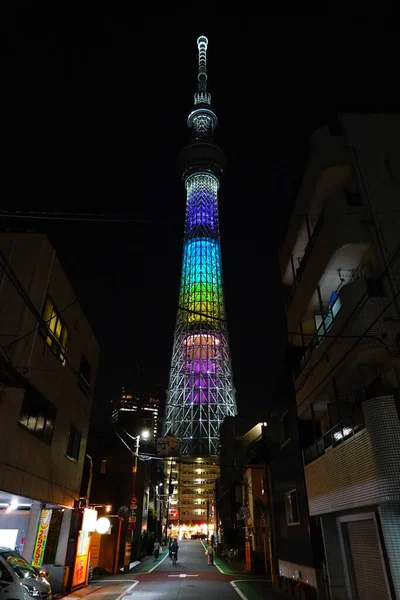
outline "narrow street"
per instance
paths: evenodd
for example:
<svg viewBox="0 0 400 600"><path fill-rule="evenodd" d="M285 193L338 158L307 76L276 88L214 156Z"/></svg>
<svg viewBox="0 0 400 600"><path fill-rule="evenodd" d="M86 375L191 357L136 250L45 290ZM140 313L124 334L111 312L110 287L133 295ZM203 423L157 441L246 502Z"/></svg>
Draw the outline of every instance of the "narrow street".
<svg viewBox="0 0 400 600"><path fill-rule="evenodd" d="M172 565L165 548L158 561L151 559L145 561L132 570L130 574L106 578L93 579L91 587L90 600L148 600L160 598L164 600L203 600L207 598L222 598L226 600L236 600L240 597L249 600L255 600L263 598L276 598L275 593L271 590L269 580L264 577L230 573L219 560L215 566L208 566L203 544L199 541L181 541L176 566ZM78 591L68 596L70 600L78 599L82 597Z"/></svg>

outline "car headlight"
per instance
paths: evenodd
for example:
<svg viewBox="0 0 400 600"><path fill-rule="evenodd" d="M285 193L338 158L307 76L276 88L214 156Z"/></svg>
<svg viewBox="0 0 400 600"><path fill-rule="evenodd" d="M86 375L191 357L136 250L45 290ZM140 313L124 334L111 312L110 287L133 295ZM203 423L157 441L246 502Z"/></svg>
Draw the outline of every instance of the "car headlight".
<svg viewBox="0 0 400 600"><path fill-rule="evenodd" d="M40 597L40 593L36 588L31 585L25 584L23 584L23 586L31 597Z"/></svg>

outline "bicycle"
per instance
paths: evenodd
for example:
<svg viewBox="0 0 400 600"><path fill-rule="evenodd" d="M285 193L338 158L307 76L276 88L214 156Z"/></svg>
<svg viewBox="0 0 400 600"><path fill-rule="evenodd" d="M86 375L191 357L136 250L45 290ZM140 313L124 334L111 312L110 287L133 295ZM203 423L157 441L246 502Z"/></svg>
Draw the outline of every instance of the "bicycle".
<svg viewBox="0 0 400 600"><path fill-rule="evenodd" d="M175 565L176 565L177 559L177 553L175 552L171 552L172 560L172 564Z"/></svg>

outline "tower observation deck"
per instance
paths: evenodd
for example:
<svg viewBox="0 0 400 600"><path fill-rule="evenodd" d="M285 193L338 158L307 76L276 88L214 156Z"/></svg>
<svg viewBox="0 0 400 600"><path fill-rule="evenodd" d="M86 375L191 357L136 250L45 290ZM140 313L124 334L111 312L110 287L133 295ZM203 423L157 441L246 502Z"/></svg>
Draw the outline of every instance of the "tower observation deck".
<svg viewBox="0 0 400 600"><path fill-rule="evenodd" d="M179 161L187 196L182 272L166 408L163 431L164 435L174 435L180 442L180 456L203 457L218 456L219 430L225 417L236 415L236 405L228 338L223 285L218 208L218 190L226 168L226 158L222 149L214 143L214 131L218 123L217 116L211 106L211 96L207 89L207 37L201 36L197 41L199 55L198 66L198 86L194 98L194 106L188 117L187 123L193 138L180 154Z"/></svg>

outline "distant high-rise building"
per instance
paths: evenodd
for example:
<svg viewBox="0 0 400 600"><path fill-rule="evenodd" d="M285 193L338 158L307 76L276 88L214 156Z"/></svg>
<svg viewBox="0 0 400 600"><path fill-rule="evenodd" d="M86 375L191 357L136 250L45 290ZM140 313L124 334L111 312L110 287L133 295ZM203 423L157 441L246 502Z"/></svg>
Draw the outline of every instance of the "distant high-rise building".
<svg viewBox="0 0 400 600"><path fill-rule="evenodd" d="M135 436L144 430L148 430L154 441L158 434L158 412L159 414L158 403L159 401L156 394L135 394L127 390L123 387L120 395L114 404L111 415L111 420L112 424L126 430L131 435Z"/></svg>

